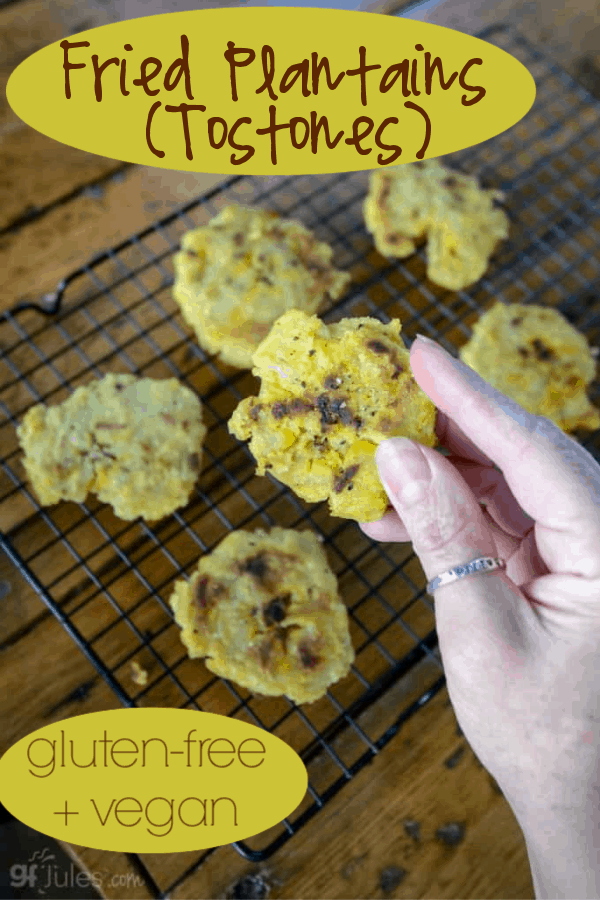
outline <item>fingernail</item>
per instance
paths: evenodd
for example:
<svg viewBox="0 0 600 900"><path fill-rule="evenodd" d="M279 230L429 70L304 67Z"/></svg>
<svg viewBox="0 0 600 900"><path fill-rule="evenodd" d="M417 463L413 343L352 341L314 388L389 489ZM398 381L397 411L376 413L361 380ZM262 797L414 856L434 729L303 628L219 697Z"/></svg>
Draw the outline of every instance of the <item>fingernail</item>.
<svg viewBox="0 0 600 900"><path fill-rule="evenodd" d="M460 360L438 343L423 335L417 334L415 339L421 341L426 345L434 347L445 355L449 361L458 367L464 366Z"/></svg>
<svg viewBox="0 0 600 900"><path fill-rule="evenodd" d="M382 465L381 477L389 493L396 496L402 504L412 505L422 501L426 495L431 476L429 465L417 445L407 438L396 438L382 442L379 447L377 453L377 461Z"/></svg>
<svg viewBox="0 0 600 900"><path fill-rule="evenodd" d="M419 333L417 333L416 338L417 339L422 341L429 345L435 346L439 346L436 342L429 338Z"/></svg>

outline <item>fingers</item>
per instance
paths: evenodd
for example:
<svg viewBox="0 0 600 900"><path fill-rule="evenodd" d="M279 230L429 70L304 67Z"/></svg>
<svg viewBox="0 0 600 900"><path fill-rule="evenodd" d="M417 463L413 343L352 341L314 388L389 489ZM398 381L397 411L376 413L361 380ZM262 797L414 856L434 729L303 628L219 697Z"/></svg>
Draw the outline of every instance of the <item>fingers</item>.
<svg viewBox="0 0 600 900"><path fill-rule="evenodd" d="M450 456L446 458L460 473L479 502L484 502L487 512L500 529L510 535L521 538L534 526L533 520L522 511L511 493L501 472L491 468ZM366 523L360 526L364 532L374 540L404 542L410 540L405 527L395 511L389 511L379 522Z"/></svg>
<svg viewBox="0 0 600 900"><path fill-rule="evenodd" d="M406 439L397 438L380 443L376 455L379 472L389 498L419 558L428 580L482 556L498 556L510 560L510 568L472 574L435 589L435 616L442 657L447 673L453 667L497 665L504 670L514 669L515 657L518 663L529 643L532 631L538 624L538 616L519 587L519 583L531 583L537 574L519 555L520 539L502 533L481 508L462 476L448 460L433 450ZM363 528L368 533L372 531L372 524ZM512 565L513 557L517 559L517 566ZM375 532L382 523L375 523ZM513 568L518 581L513 580Z"/></svg>
<svg viewBox="0 0 600 900"><path fill-rule="evenodd" d="M600 577L600 466L587 451L548 420L529 414L513 401L496 391L467 366L452 357L436 344L417 339L411 349L411 368L419 385L442 412L452 420L469 440L500 467L510 490L521 507L536 523L536 542L548 570L568 572L591 578Z"/></svg>
<svg viewBox="0 0 600 900"><path fill-rule="evenodd" d="M414 547L429 579L448 568L465 563L478 556L495 555L496 546L477 500L460 474L445 458L430 449L403 438L396 438L379 444L376 459L382 481L392 504Z"/></svg>
<svg viewBox="0 0 600 900"><path fill-rule="evenodd" d="M551 629L557 637L564 640L570 629L579 635L587 628L592 644L589 651L597 657L598 632L600 628L599 602L600 598L600 579L577 578L562 574L546 574L529 584L523 583L523 592L532 604L537 605L539 615L546 627Z"/></svg>
<svg viewBox="0 0 600 900"><path fill-rule="evenodd" d="M524 539L519 541L519 545L515 553L511 558L511 565L509 573L511 578L517 585L521 586L532 581L533 579L547 575L549 570L541 557L537 548L534 531L530 531Z"/></svg>
<svg viewBox="0 0 600 900"><path fill-rule="evenodd" d="M519 551L522 539L508 534L498 526L484 508L483 515L491 534L495 548L494 555L507 560L507 572L512 581L518 584L531 580L537 574L537 570L531 565L524 566ZM404 543L412 541L410 535L395 511L390 511L380 521L369 523L363 523L358 526L366 535L375 541ZM547 569L542 568L544 574Z"/></svg>
<svg viewBox="0 0 600 900"><path fill-rule="evenodd" d="M457 424L442 411L438 410L436 421L436 434L441 444L450 450L454 455L464 459L469 459L484 466L493 467L493 463L462 431Z"/></svg>
<svg viewBox="0 0 600 900"><path fill-rule="evenodd" d="M518 537L522 537L533 528L535 522L521 508L513 496L502 473L496 469L484 467L472 462L454 459L450 456L449 461L455 466L480 502L484 501L487 511L495 522L506 532Z"/></svg>
<svg viewBox="0 0 600 900"><path fill-rule="evenodd" d="M359 523L359 526L364 533L373 540L383 542L396 542L401 543L410 541L410 537L406 529L395 510L390 510L379 520L374 522L364 523Z"/></svg>
<svg viewBox="0 0 600 900"><path fill-rule="evenodd" d="M504 535L504 544L497 545L490 524L464 479L448 460L433 450L406 439L397 438L382 442L377 451L376 460L382 480L391 501L412 542L428 581L448 570L482 556L497 556L499 552L511 552L518 540ZM479 572L437 588L435 592L437 625L443 659L455 659L457 648L470 655L474 639L476 649L478 635L488 644L490 633L502 648L514 637L507 629L522 631L527 614L533 615L519 590L506 570L498 569L487 573Z"/></svg>
<svg viewBox="0 0 600 900"><path fill-rule="evenodd" d="M486 516L463 478L448 460L433 450L406 439L398 438L381 443L375 456L379 472L391 502L406 528L428 581L448 570L482 556L494 556L511 551L512 546L497 544ZM480 654L488 664L493 653L501 660L506 656L506 648L516 643L521 646L535 616L518 587L511 579L507 570L497 569L490 572L478 572L437 588L434 593L436 622L445 667L462 660L468 664ZM518 540L505 535L503 540L511 545Z"/></svg>
<svg viewBox="0 0 600 900"><path fill-rule="evenodd" d="M548 571L536 550L532 532L524 538L509 534L493 520L486 507L482 512L492 537L495 548L494 556L507 560L507 573L511 581L519 586L530 581L539 575L545 575ZM376 541L405 543L411 541L411 536L395 510L389 512L379 521L358 525L367 536Z"/></svg>

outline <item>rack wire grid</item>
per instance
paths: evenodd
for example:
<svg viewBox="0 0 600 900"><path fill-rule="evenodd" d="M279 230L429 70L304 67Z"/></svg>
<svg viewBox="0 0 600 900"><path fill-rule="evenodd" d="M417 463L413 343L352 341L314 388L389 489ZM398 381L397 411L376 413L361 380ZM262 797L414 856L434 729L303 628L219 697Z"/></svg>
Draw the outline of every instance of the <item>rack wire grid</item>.
<svg viewBox="0 0 600 900"><path fill-rule="evenodd" d="M565 72L513 30L495 25L478 35L519 58L534 76L539 92L527 117L506 133L448 159L452 166L506 192L512 235L497 251L486 275L470 290L449 293L426 280L424 251L404 261L386 260L375 251L361 214L369 173L285 178L235 177L71 273L46 304L21 304L0 320L3 464L0 485L1 545L125 706L188 707L237 717L275 733L298 752L309 770L309 789L301 806L284 823L234 847L250 861L263 861L297 832L390 741L406 721L444 687L432 605L424 589L424 576L410 544L378 544L365 537L355 523L330 517L325 503L308 506L270 477L256 478L250 451L229 435L226 423L240 399L258 392L259 383L249 372L235 370L206 354L190 335L171 296L173 254L184 231L204 223L229 201L268 207L302 221L334 248L334 262L353 274L351 290L322 314L325 321L359 315L401 319L408 340L421 331L454 351L470 337L470 325L496 300L554 305L595 344L600 340L600 261L600 104ZM201 661L188 660L167 602L175 579L191 573L201 555L210 552L231 530L273 526L311 528L323 542L348 610L356 660L349 674L316 703L299 707L284 698L262 698L212 675ZM189 505L152 527L141 521L126 524L96 500L41 509L27 484L14 429L28 407L37 402L58 403L89 379L114 371L180 379L201 397L208 427L203 470ZM205 851L171 885L156 883L149 863L136 859L156 895L163 897L215 851ZM600 433L580 437L595 457L600 459ZM148 673L147 685L136 684L136 667Z"/></svg>

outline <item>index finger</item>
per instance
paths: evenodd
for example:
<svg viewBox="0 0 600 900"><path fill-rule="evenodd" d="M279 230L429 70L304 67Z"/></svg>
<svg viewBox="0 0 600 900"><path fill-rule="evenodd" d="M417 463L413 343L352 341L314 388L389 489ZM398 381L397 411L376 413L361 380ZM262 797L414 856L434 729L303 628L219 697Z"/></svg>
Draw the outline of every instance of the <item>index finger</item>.
<svg viewBox="0 0 600 900"><path fill-rule="evenodd" d="M520 505L536 522L536 538L542 557L551 571L565 571L593 578L600 577L600 466L588 452L549 420L530 414L512 400L494 389L474 371L433 342L417 339L411 347L411 368L416 381L437 407L452 419L468 439L501 469L513 495Z"/></svg>

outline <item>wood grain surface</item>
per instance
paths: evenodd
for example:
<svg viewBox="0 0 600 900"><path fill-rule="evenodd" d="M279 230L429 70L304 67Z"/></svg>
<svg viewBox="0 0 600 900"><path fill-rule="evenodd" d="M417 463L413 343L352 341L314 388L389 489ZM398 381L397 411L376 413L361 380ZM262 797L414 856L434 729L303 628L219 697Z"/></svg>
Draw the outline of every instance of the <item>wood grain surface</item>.
<svg viewBox="0 0 600 900"><path fill-rule="evenodd" d="M444 689L405 724L382 752L354 778L314 820L263 865L251 865L229 847L216 848L198 867L199 853L148 855L141 859L162 891L174 883L173 900L215 897L328 898L532 898L533 892L522 835L506 802L461 735ZM31 130L10 111L3 92L0 107L0 311L51 295L60 281L96 253L109 248L216 184L220 178L127 165L69 148ZM202 692L203 708L224 713L232 698L185 658L165 606L175 572L140 525L126 526L103 511L101 533L70 504L63 504L44 522L26 499L16 494L0 508L0 526L10 530L16 548L30 559L40 580L53 585L54 596L103 658L112 663L119 688L141 705L171 705L182 701L150 645L142 647L118 620L114 602L130 612L140 633L157 633L157 645L186 688ZM87 712L119 707L115 694L8 559L0 555L0 752L40 726ZM583 0L578 4L479 0L448 0L428 15L430 21L473 32L495 20L518 21L526 36L543 45L592 88L600 82L596 57L600 23L595 2ZM101 0L83 5L72 0L18 0L0 8L0 80L3 85L18 62L47 43L109 21L186 7L173 1ZM86 871L106 873L102 889L106 898L144 900L153 894L138 883L139 873L127 854L93 850L75 845L64 845ZM380 730L441 673L433 656L385 694L381 703L361 715L362 728ZM156 325L155 341L175 358L200 393L211 390L210 374L186 353L184 339ZM90 300L90 310L129 348L136 365L153 368L126 321L118 322L103 300ZM347 559L331 559L350 603L360 603L360 587L348 562L364 551L343 528L336 539ZM231 522L244 523L247 502L220 479L206 484ZM191 567L200 550L167 523L160 535L180 565ZM70 541L94 572L100 572L104 594L79 562L68 566L57 552L56 527L68 532ZM197 531L213 546L227 530L199 506L189 511ZM84 320L71 320L70 333L80 335L80 347L102 367L102 348ZM77 379L82 363L65 351L58 331L44 350L57 355L64 377ZM147 578L143 585L124 564L115 566L105 545L108 533ZM422 637L433 627L432 609L422 602L410 614L411 627ZM33 400L18 383L9 387L12 408L25 409ZM359 563L374 580L384 578L382 563L365 552ZM15 454L14 432L0 422L1 455ZM142 691L133 678L133 660L148 671L150 688ZM30 382L36 385L36 363L21 346L17 364L31 370ZM303 742L299 722L292 718L284 736L293 745ZM364 606L370 629L383 626L377 606ZM398 609L405 598L398 585L385 596ZM350 682L338 696L351 703L360 686ZM256 502L275 497L267 482L255 491ZM420 584L421 570L414 559L406 571ZM293 524L295 512L280 504L277 513ZM339 752L354 753L350 740L341 736ZM410 546L395 548L396 560L409 556ZM251 375L240 376L239 390L249 390ZM161 603L146 603L150 583ZM389 632L397 650L407 636ZM368 8L389 12L395 4L384 2ZM322 706L313 712L325 722L331 714ZM138 309L148 327L151 306ZM22 321L39 329L39 315ZM216 400L222 415L228 414L226 400ZM382 663L368 662L371 678Z"/></svg>

